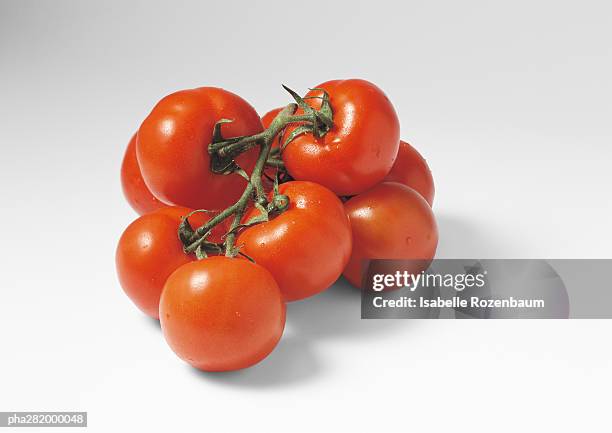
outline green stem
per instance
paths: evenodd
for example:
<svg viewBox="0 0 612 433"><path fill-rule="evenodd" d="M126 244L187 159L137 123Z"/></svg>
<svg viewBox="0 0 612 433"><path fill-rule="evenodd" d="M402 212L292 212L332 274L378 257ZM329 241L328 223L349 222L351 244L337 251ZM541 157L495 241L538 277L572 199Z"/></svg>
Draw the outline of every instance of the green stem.
<svg viewBox="0 0 612 433"><path fill-rule="evenodd" d="M237 202L224 210L196 230L190 239L190 244L185 247L185 252L189 253L195 251L198 245L202 243L214 227L227 218L233 215L231 227L225 239L225 256L234 256L235 243L237 229L241 223L250 200L254 197L255 201L265 207L267 203L265 191L262 182L263 171L269 156L274 138L290 123L312 120L312 115L307 119L303 116L294 116L293 114L297 108L297 104L288 104L277 116L266 130L253 136L243 138L236 142L228 144L224 142L211 144L209 152L217 152L222 156L241 152L257 144L261 145L258 158L245 190Z"/></svg>
<svg viewBox="0 0 612 433"><path fill-rule="evenodd" d="M309 121L312 122L313 118L312 114L300 115L293 115L298 104L290 104L279 113L267 129L260 133L240 139L241 140L228 144L223 142L212 144L209 148L209 153L218 152L220 156L237 155L242 153L260 143L274 138L279 133L289 124Z"/></svg>
<svg viewBox="0 0 612 433"><path fill-rule="evenodd" d="M274 158L270 158L266 161L266 165L272 167L280 168L284 168L284 162L280 159Z"/></svg>
<svg viewBox="0 0 612 433"><path fill-rule="evenodd" d="M236 237L250 200L254 200L256 206L263 214L243 223L247 226L268 220L269 214L284 211L289 205L289 198L278 193L276 182L272 202L268 203L262 181L264 166L283 167L280 148L271 149L273 141L287 125L294 123L302 123L285 139L290 141L301 134L309 132L316 137L322 137L333 125L333 114L328 95L322 88L321 103L321 107L316 110L309 106L304 99L292 90L283 85L296 102L288 105L277 115L266 130L251 136L242 136L224 139L221 133L221 125L232 121L228 119L221 119L214 126L212 142L207 148L212 162L210 168L213 173L224 175L238 172L245 177L248 177L238 166L235 161L236 156L257 145L260 149L257 161L243 193L237 202L224 210L194 232L186 239L187 235L179 229L179 237L184 243L186 253L196 252L199 257L198 249L224 246L206 241L213 228L227 218L233 217L231 228L226 234L224 243L226 256L234 257L237 253L235 246ZM295 115L298 106L303 110L303 114ZM283 169L284 177L288 174Z"/></svg>

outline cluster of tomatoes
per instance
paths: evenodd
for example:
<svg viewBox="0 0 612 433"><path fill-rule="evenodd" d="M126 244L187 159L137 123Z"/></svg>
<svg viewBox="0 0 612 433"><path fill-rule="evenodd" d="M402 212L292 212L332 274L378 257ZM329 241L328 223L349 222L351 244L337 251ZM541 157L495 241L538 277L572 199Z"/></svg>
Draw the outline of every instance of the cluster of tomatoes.
<svg viewBox="0 0 612 433"><path fill-rule="evenodd" d="M287 88L296 102L260 117L251 105L239 96L219 88L204 87L176 92L159 101L128 144L121 170L122 187L129 203L141 216L129 225L119 240L116 256L118 278L127 295L145 313L160 320L164 338L179 357L195 367L209 372L246 368L265 358L277 344L285 328L285 303L311 297L332 285L341 275L359 288L365 263L372 258L432 259L439 239L431 206L434 198L433 178L424 158L409 144L400 140L400 125L393 105L377 86L364 80L352 79L324 82L302 97Z"/></svg>

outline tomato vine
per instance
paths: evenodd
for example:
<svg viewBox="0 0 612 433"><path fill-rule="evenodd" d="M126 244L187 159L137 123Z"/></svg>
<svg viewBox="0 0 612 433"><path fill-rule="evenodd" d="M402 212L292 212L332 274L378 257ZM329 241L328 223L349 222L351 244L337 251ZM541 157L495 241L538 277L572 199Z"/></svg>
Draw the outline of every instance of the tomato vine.
<svg viewBox="0 0 612 433"><path fill-rule="evenodd" d="M203 225L195 229L190 225L188 217L195 213L212 211L203 209L194 211L182 220L178 230L178 236L184 246L184 253L189 254L194 253L198 259L207 257L207 253L224 254L231 258L241 253L235 244L237 232L241 229L269 220L270 214L283 211L289 206L289 198L278 191L278 177L274 183L274 191L272 200L268 202L262 180L265 175L264 171L265 165L282 169L283 163L280 157L283 148L299 135L310 132L317 137L321 137L333 127L333 115L328 94L323 91L321 108L317 110L308 105L305 100L292 90L283 85L284 89L296 100L283 108L264 131L250 136L224 138L221 131L223 124L232 123L232 119L220 119L214 126L212 140L207 150L210 155L210 170L217 175L239 175L247 179L247 185L239 199L233 204L218 213ZM256 164L250 176L236 163L235 157L256 146L260 147ZM212 229L231 217L231 224L222 242L218 243L208 241ZM273 140L290 124L299 124L284 140L279 148L272 149ZM243 223L244 215L251 201L260 213ZM304 112L299 115L294 114L298 107Z"/></svg>

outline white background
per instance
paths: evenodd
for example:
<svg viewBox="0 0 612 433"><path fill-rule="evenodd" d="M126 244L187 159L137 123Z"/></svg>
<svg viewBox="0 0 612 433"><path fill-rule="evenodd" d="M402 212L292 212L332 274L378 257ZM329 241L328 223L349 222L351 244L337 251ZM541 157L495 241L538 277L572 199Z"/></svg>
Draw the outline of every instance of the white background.
<svg viewBox="0 0 612 433"><path fill-rule="evenodd" d="M360 321L358 293L341 283L311 300L289 306L286 334L273 354L250 370L224 374L201 374L179 361L166 345L156 324L135 309L117 284L113 254L119 234L135 216L120 194L119 169L125 144L157 100L175 90L203 85L221 86L242 95L262 113L289 101L281 82L301 92L329 79L359 77L373 81L387 92L400 114L403 138L412 142L428 159L436 180L435 210L440 230L439 258L609 258L611 235L612 92L611 9L608 2L580 1L241 2L85 2L0 0L0 270L0 411L88 410L90 431L211 431L287 432L294 431L610 431L609 398L612 383L610 321Z"/></svg>

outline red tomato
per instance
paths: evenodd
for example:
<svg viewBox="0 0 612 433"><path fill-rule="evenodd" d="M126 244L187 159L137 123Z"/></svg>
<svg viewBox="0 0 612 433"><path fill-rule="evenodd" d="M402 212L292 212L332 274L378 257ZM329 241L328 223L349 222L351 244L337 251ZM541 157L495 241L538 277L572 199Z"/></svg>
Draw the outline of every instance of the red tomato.
<svg viewBox="0 0 612 433"><path fill-rule="evenodd" d="M208 258L181 266L168 278L160 301L160 320L164 337L174 352L186 362L199 369L207 371L221 371L242 369L256 364L268 355L277 344L283 332L285 321L285 305L275 280L266 269L247 260L217 256Z"/></svg>
<svg viewBox="0 0 612 433"><path fill-rule="evenodd" d="M238 237L237 245L242 245L241 251L269 270L277 282L286 301L298 300L317 294L330 286L341 274L348 260L351 250L351 232L349 222L339 199L328 189L315 183L302 181L292 181L280 185L280 193L288 196L290 201L288 209L269 221L245 229ZM245 220L258 214L259 210L253 209Z"/></svg>
<svg viewBox="0 0 612 433"><path fill-rule="evenodd" d="M145 313L154 318L158 318L159 299L166 280L170 274L180 266L196 259L194 255L187 255L182 251L183 246L178 238L177 231L182 217L187 215L192 209L177 207L166 207L140 217L130 224L120 238L116 253L116 265L120 283L126 293L137 306ZM200 212L189 217L189 222L196 228L208 221L208 216ZM220 239L219 232L214 232L210 239L216 241Z"/></svg>
<svg viewBox="0 0 612 433"><path fill-rule="evenodd" d="M438 233L434 215L431 208L422 196L413 189L395 182L383 182L369 190L348 200L345 204L345 209L350 219L353 237L353 246L350 260L343 274L353 285L360 287L363 273L370 259L420 259L426 262L434 257L438 240Z"/></svg>
<svg viewBox="0 0 612 433"><path fill-rule="evenodd" d="M208 87L180 91L167 96L158 103L142 124L138 132L137 145L137 155L145 182L155 196L165 203L185 206L198 209L219 210L233 204L243 192L247 182L237 174L225 175L215 174L210 171L210 157L207 149L212 139L214 123L224 118L234 122L225 124L221 128L224 138L246 135L252 135L262 131L261 121L255 110L245 101L238 96L223 89ZM248 172L252 170L258 154L257 148L253 148L237 157L236 162Z"/></svg>
<svg viewBox="0 0 612 433"><path fill-rule="evenodd" d="M124 195L131 207L140 215L151 212L165 206L165 205L155 198L144 182L136 155L136 134L134 134L131 139L125 152L121 168L121 182Z"/></svg>
<svg viewBox="0 0 612 433"><path fill-rule="evenodd" d="M392 181L400 183L412 188L421 194L430 205L433 205L435 191L433 177L426 161L417 150L408 143L404 141L400 141L400 146L397 158L390 173L386 176L385 181Z"/></svg>
<svg viewBox="0 0 612 433"><path fill-rule="evenodd" d="M399 121L393 106L385 94L372 83L357 79L330 81L315 87L324 89L328 92L333 113L333 128L321 138L317 138L311 133L303 134L292 141L283 151L283 159L290 175L297 180L306 180L320 183L341 196L358 194L382 181L391 169L397 154L399 145ZM306 99L307 103L317 109L322 105L320 99ZM322 92L318 90L312 90L306 96L321 96ZM286 138L297 125L292 125L285 132ZM304 114L300 108L295 114Z"/></svg>

